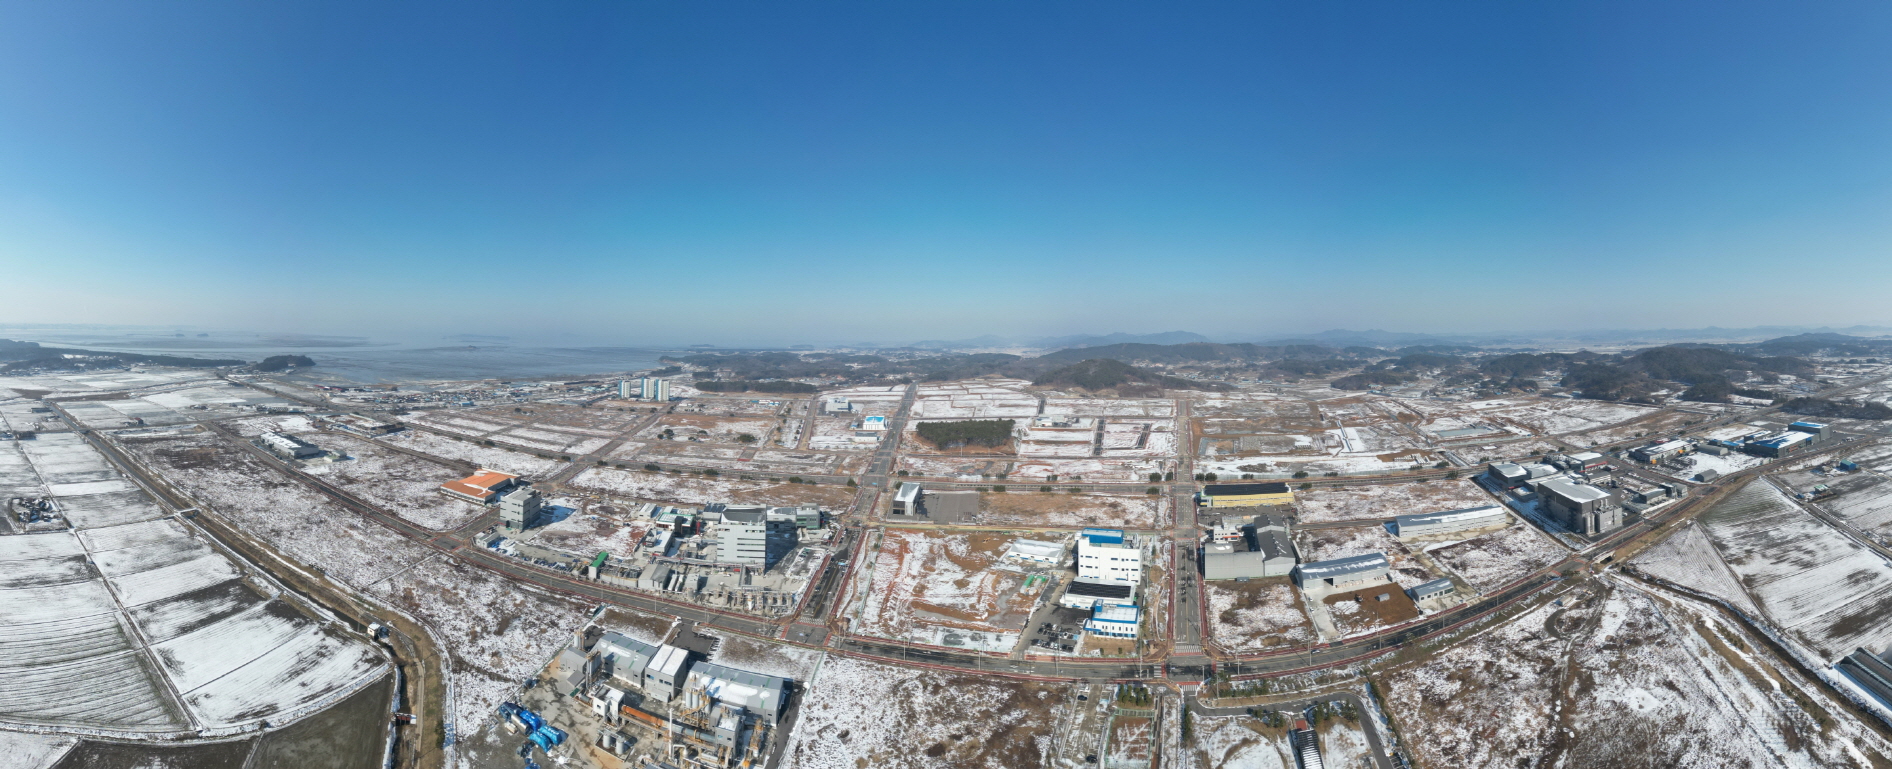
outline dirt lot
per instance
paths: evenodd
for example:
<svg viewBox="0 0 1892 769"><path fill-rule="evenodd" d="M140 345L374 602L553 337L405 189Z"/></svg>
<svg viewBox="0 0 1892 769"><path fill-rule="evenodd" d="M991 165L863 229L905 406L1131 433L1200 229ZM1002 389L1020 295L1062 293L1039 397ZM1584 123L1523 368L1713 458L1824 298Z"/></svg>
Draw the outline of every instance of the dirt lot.
<svg viewBox="0 0 1892 769"><path fill-rule="evenodd" d="M1398 585L1377 585L1330 596L1323 601L1342 634L1349 636L1399 624L1417 618L1420 612L1410 598Z"/></svg>
<svg viewBox="0 0 1892 769"><path fill-rule="evenodd" d="M937 644L942 630L953 629L981 633L985 642L969 641L968 645L1007 651L1011 646L998 636L1014 638L1023 629L1038 593L1024 591L1025 573L993 568L1015 536L992 533L951 533L886 529L872 560L872 581L860 610L856 632Z"/></svg>
<svg viewBox="0 0 1892 769"><path fill-rule="evenodd" d="M682 505L695 505L714 502L727 502L749 504L792 505L813 502L838 511L845 510L854 499L855 490L839 484L794 484L783 482L734 480L673 473L658 473L592 468L579 473L568 485L575 490L596 492L623 499Z"/></svg>

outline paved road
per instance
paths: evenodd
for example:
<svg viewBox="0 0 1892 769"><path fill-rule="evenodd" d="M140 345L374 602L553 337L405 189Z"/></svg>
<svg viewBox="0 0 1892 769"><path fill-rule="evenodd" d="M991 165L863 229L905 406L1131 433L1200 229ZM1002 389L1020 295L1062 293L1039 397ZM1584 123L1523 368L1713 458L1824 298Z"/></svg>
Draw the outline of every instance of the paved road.
<svg viewBox="0 0 1892 769"><path fill-rule="evenodd" d="M1339 701L1353 705L1360 717L1360 724L1371 750L1371 757L1379 769L1392 769L1392 765L1372 709L1354 693L1342 691L1258 706L1266 710L1282 712L1303 712L1323 703ZM1249 707L1228 707L1216 708L1202 705L1194 693L1186 695L1185 706L1198 716L1244 716L1248 714Z"/></svg>

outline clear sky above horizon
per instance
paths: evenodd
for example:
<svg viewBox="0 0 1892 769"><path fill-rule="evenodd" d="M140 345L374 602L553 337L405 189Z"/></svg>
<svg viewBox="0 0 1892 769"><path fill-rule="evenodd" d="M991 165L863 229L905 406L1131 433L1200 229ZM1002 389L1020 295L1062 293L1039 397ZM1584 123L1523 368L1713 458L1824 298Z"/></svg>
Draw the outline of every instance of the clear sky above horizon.
<svg viewBox="0 0 1892 769"><path fill-rule="evenodd" d="M9 288L0 323L184 324L317 333L569 335L623 343L780 343L1188 330L1231 341L1342 327L1442 332L1584 328L1892 324L1892 6L1884 3L785 3L10 3L0 5L0 284Z"/></svg>

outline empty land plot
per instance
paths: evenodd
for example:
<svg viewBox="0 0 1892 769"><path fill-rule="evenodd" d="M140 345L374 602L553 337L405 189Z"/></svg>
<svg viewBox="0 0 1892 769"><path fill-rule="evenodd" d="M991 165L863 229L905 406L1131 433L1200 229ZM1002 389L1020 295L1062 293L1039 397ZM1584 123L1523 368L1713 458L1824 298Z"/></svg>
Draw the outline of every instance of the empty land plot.
<svg viewBox="0 0 1892 769"><path fill-rule="evenodd" d="M855 496L854 490L838 484L792 484L784 482L728 480L681 475L597 468L588 468L574 477L570 484L574 488L596 491L623 498L677 505L697 505L716 502L775 505L798 505L809 501L834 510L844 510Z"/></svg>
<svg viewBox="0 0 1892 769"><path fill-rule="evenodd" d="M916 769L947 766L974 769L1009 769L1049 765L1056 742L1053 731L1073 703L1066 686L919 669L831 655L823 661L801 705L799 724L787 738L781 765L786 769Z"/></svg>
<svg viewBox="0 0 1892 769"><path fill-rule="evenodd" d="M1652 414L1629 423L1585 433L1579 437L1586 445L1601 445L1625 441L1635 438L1660 435L1680 431L1692 423L1706 420L1710 418L1701 414L1678 411L1666 411Z"/></svg>
<svg viewBox="0 0 1892 769"><path fill-rule="evenodd" d="M1420 482L1379 484L1337 487L1320 487L1295 493L1301 523L1316 523L1357 520L1386 520L1397 516L1429 513L1495 504L1490 495L1469 478Z"/></svg>
<svg viewBox="0 0 1892 769"><path fill-rule="evenodd" d="M720 634L720 640L710 658L710 662L742 670L790 679L799 683L807 683L823 653L819 650L754 639L734 634Z"/></svg>
<svg viewBox="0 0 1892 769"><path fill-rule="evenodd" d="M1208 610L1208 628L1214 640L1230 653L1248 653L1302 645L1314 641L1313 627L1301 605L1299 595L1285 577L1244 582L1220 581L1202 583Z"/></svg>
<svg viewBox="0 0 1892 769"><path fill-rule="evenodd" d="M870 450L878 444L878 438L860 438L853 426L855 420L848 418L816 417L808 442L808 448L822 450Z"/></svg>
<svg viewBox="0 0 1892 769"><path fill-rule="evenodd" d="M1738 637L1736 630L1686 607L1660 603L1640 593L1617 589L1573 607L1542 606L1498 628L1448 648L1429 661L1392 672L1384 680L1388 711L1404 732L1421 729L1428 737L1408 744L1428 766L1510 767L1519 765L1677 767L1683 769L1732 767L1853 765L1848 747L1881 753L1883 743L1849 718L1834 719L1826 728L1812 724L1805 711L1777 691L1798 688L1793 677L1779 675L1768 662L1743 650L1761 647L1750 638L1737 649L1724 639ZM1825 700L1816 692L1804 702Z"/></svg>
<svg viewBox="0 0 1892 769"><path fill-rule="evenodd" d="M1286 729L1269 729L1252 716L1194 717L1195 736L1186 760L1179 765L1191 769L1290 769L1295 766L1286 737Z"/></svg>
<svg viewBox="0 0 1892 769"><path fill-rule="evenodd" d="M1127 764L1148 763L1152 756L1153 718L1119 716L1112 719L1107 736L1105 762L1106 766Z"/></svg>
<svg viewBox="0 0 1892 769"><path fill-rule="evenodd" d="M1053 416L1073 415L1119 417L1167 417L1175 415L1175 402L1168 400L1144 399L1047 398L1044 402L1044 415Z"/></svg>
<svg viewBox="0 0 1892 769"><path fill-rule="evenodd" d="M898 460L897 468L915 476L968 479L1007 474L1012 470L1011 458L915 456L902 454Z"/></svg>
<svg viewBox="0 0 1892 769"><path fill-rule="evenodd" d="M1509 459L1540 458L1545 455L1565 453L1569 451L1559 444L1548 440L1534 438L1500 443L1471 443L1445 447L1468 462L1478 463Z"/></svg>
<svg viewBox="0 0 1892 769"><path fill-rule="evenodd" d="M587 503L583 510L540 528L534 540L539 544L576 554L590 555L604 550L620 557L630 555L636 549L650 525L649 519L632 518L613 505Z"/></svg>
<svg viewBox="0 0 1892 769"><path fill-rule="evenodd" d="M417 430L408 430L378 438L377 440L444 459L468 463L474 466L529 478L540 477L549 474L562 463L555 460L500 448L484 446L468 441Z"/></svg>
<svg viewBox="0 0 1892 769"><path fill-rule="evenodd" d="M453 718L459 733L472 734L525 679L544 666L552 654L567 642L588 616L590 605L444 557L436 558L374 586L373 593L423 620L448 652L455 690Z"/></svg>
<svg viewBox="0 0 1892 769"><path fill-rule="evenodd" d="M1892 571L1880 557L1806 513L1771 484L1763 480L1751 482L1704 513L1701 520L1723 557L1774 624L1823 659L1834 659L1859 647L1882 648L1892 641Z"/></svg>
<svg viewBox="0 0 1892 769"><path fill-rule="evenodd" d="M656 423L640 431L636 437L645 440L652 440L667 433L678 439L696 438L705 442L737 444L741 435L750 435L758 443L767 438L778 423L778 419L765 417L737 418L682 414L668 414Z"/></svg>
<svg viewBox="0 0 1892 769"><path fill-rule="evenodd" d="M981 494L981 510L972 522L983 525L1073 527L1096 526L1135 529L1150 529L1169 525L1169 499L1165 496L1009 492Z"/></svg>
<svg viewBox="0 0 1892 769"><path fill-rule="evenodd" d="M1450 570L1482 592L1490 592L1556 563L1568 555L1567 551L1531 526L1514 522L1505 529L1446 546L1428 550L1435 562Z"/></svg>
<svg viewBox="0 0 1892 769"><path fill-rule="evenodd" d="M480 514L482 508L469 502L448 497L439 491L439 484L460 476L452 468L392 450L369 441L330 434L324 438L328 448L345 452L351 459L325 464L310 464L303 469L390 513L428 529L437 530L454 529Z"/></svg>
<svg viewBox="0 0 1892 769"><path fill-rule="evenodd" d="M1400 586L1393 584L1381 584L1352 590L1323 598L1327 613L1343 637L1357 636L1397 625L1417 618L1420 611Z"/></svg>
<svg viewBox="0 0 1892 769"><path fill-rule="evenodd" d="M924 643L938 643L942 627L987 634L987 650L1008 650L1025 624L1037 594L1021 592L1027 577L1024 573L993 568L1015 536L992 533L950 533L885 529L873 560L872 581L857 613L856 632Z"/></svg>
<svg viewBox="0 0 1892 769"><path fill-rule="evenodd" d="M418 412L402 417L403 421L427 426L433 429L473 437L478 437L514 426L517 422L512 420L500 421L478 418L459 412L434 411L436 412Z"/></svg>
<svg viewBox="0 0 1892 769"><path fill-rule="evenodd" d="M1516 425L1539 435L1562 435L1587 431L1636 419L1654 413L1655 409L1651 407L1587 400L1548 400L1486 413L1486 418Z"/></svg>
<svg viewBox="0 0 1892 769"><path fill-rule="evenodd" d="M1384 554L1388 559L1393 580L1402 587L1413 587L1436 577L1418 564L1402 543L1392 536L1382 524L1334 529L1305 529L1295 532L1301 562L1319 561L1377 553Z"/></svg>
<svg viewBox="0 0 1892 769"><path fill-rule="evenodd" d="M263 539L289 555L355 587L365 587L425 557L430 551L336 503L284 475L215 433L119 439L124 448L156 473L250 535Z"/></svg>
<svg viewBox="0 0 1892 769"><path fill-rule="evenodd" d="M1009 477L1016 481L1049 482L1053 483L1078 481L1139 483L1147 481L1149 474L1162 472L1166 464L1160 460L1078 459L1031 458L1018 460L1013 466Z"/></svg>

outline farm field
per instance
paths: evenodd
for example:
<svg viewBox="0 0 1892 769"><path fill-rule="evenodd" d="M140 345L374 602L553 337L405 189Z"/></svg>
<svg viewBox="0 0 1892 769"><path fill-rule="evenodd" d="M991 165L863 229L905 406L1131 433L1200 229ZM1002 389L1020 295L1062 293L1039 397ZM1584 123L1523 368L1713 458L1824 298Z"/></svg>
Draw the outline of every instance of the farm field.
<svg viewBox="0 0 1892 769"><path fill-rule="evenodd" d="M1798 507L1763 478L1752 482L1715 504L1700 519L1720 553L1767 616L1782 631L1821 658L1832 660L1862 646L1879 649L1892 642L1892 571L1882 559Z"/></svg>
<svg viewBox="0 0 1892 769"><path fill-rule="evenodd" d="M1230 653L1250 653L1311 643L1315 639L1313 626L1301 606L1299 592L1284 577L1239 582L1229 581L1202 582L1206 602L1209 636Z"/></svg>
<svg viewBox="0 0 1892 769"><path fill-rule="evenodd" d="M1556 563L1570 553L1528 524L1514 523L1504 529L1445 546L1428 546L1426 550L1435 562L1450 570L1479 591L1490 592Z"/></svg>
<svg viewBox="0 0 1892 769"><path fill-rule="evenodd" d="M1637 555L1631 562L1637 568L1652 575L1724 600L1753 616L1760 616L1759 609L1717 550L1699 521L1690 521L1671 536Z"/></svg>
<svg viewBox="0 0 1892 769"><path fill-rule="evenodd" d="M1563 435L1587 431L1636 419L1655 413L1656 408L1600 401L1580 400L1534 400L1523 405L1480 413L1485 418L1517 426L1537 435Z"/></svg>
<svg viewBox="0 0 1892 769"><path fill-rule="evenodd" d="M1010 769L1052 765L1055 726L1074 704L1065 686L888 665L831 654L823 659L802 703L799 725L788 737L781 765L785 769L917 769L949 766L970 769Z"/></svg>
<svg viewBox="0 0 1892 769"><path fill-rule="evenodd" d="M1490 494L1469 478L1461 479L1335 487L1320 487L1294 492L1301 523L1319 523L1355 520L1386 520L1397 516L1437 512L1496 504Z"/></svg>

